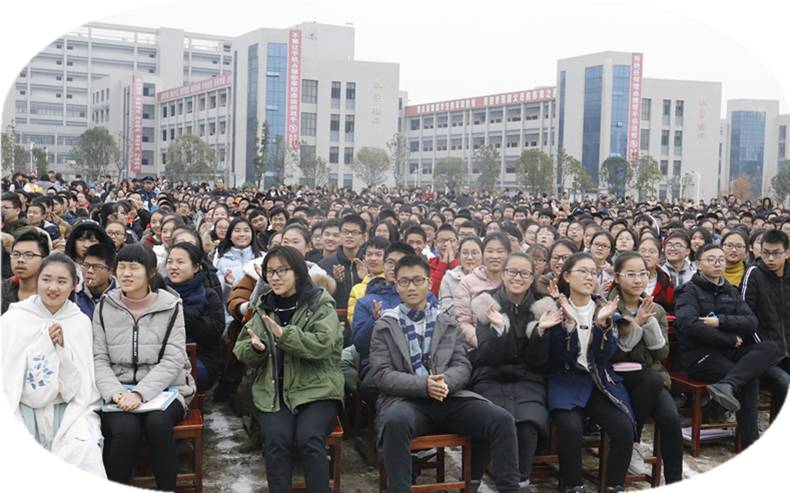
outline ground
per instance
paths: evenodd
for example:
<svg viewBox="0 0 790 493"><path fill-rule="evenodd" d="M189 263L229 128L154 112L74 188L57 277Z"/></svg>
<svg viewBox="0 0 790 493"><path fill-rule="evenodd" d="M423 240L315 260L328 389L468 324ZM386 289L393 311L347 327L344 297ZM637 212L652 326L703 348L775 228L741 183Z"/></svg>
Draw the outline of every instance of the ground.
<svg viewBox="0 0 790 493"><path fill-rule="evenodd" d="M268 492L263 457L259 451L243 453L238 450L247 436L241 418L237 417L227 403L216 404L209 398L205 401L204 468L204 492L209 493L227 493ZM378 474L376 469L367 465L355 448L348 429L342 450L342 491L352 493L377 492ZM684 477L688 478L709 470L734 456L732 440L703 445L700 457L692 458L687 447L684 452ZM450 450L448 464L448 478L457 477L460 463L460 454ZM555 480L547 480L533 485L532 491L539 493L557 492ZM647 426L642 442L652 449L652 430ZM481 492L495 492L492 481L487 477ZM767 412L761 412L760 427L763 431L767 426ZM628 486L635 489L644 489L650 486L646 483L635 483ZM590 456L586 461L588 467L595 467L597 461Z"/></svg>

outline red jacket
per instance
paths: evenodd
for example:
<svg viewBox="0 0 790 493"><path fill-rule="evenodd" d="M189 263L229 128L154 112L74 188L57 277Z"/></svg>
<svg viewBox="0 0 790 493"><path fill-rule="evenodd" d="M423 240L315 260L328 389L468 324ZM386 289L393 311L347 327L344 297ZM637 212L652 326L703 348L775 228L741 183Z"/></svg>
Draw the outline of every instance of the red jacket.
<svg viewBox="0 0 790 493"><path fill-rule="evenodd" d="M432 283L431 292L438 298L441 282L447 270L450 270L460 265L458 260L454 259L448 264L440 259L438 256L430 259L428 261Z"/></svg>

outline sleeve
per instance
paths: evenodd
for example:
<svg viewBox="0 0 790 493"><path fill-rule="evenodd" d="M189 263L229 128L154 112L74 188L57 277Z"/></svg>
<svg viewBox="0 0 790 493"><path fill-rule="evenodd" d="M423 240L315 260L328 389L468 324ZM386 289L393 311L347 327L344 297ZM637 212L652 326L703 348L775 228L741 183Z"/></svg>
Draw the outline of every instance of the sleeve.
<svg viewBox="0 0 790 493"><path fill-rule="evenodd" d="M373 331L370 347L370 368L372 380L380 392L385 395L419 398L427 398L427 375L418 375L396 370L392 361L392 352L387 342L392 340L388 336L389 331L386 326L386 321L381 319L376 322Z"/></svg>
<svg viewBox="0 0 790 493"><path fill-rule="evenodd" d="M205 314L201 314L200 311L195 308L184 306L184 313L186 329L189 337L200 345L206 347L218 346L221 342L221 338L225 327L223 306L221 301L213 290L207 288L206 293L207 297L206 301L207 305Z"/></svg>
<svg viewBox="0 0 790 493"><path fill-rule="evenodd" d="M547 364L549 359L550 343L550 336L545 332L541 336L538 330L533 330L529 338L529 343L523 352L522 357L527 367L535 371L541 371ZM553 327L547 330L554 330Z"/></svg>
<svg viewBox="0 0 790 493"><path fill-rule="evenodd" d="M366 296L362 298L356 306L355 310L356 314L351 325L352 337L352 342L359 354L361 359L367 358L369 356L372 333L375 322L373 316L371 307L372 299Z"/></svg>
<svg viewBox="0 0 790 493"><path fill-rule="evenodd" d="M283 334L279 337L277 342L283 350L299 358L310 360L322 360L330 357L337 342L343 337L340 323L332 304L325 302L319 308L313 317L308 320L304 328L298 325L290 324L283 327Z"/></svg>
<svg viewBox="0 0 790 493"><path fill-rule="evenodd" d="M656 311L655 319L657 323L658 332L654 332L650 330L645 333L645 342L654 359L659 362L669 356L670 349L669 345L668 324L666 313L660 309Z"/></svg>
<svg viewBox="0 0 790 493"><path fill-rule="evenodd" d="M254 368L262 366L267 363L269 347L268 341L269 339L267 335L263 333L264 329L259 313L255 313L251 321L246 324L240 331L233 349L233 353L240 362L247 368ZM267 347L262 351L258 351L253 348L250 342L251 338L246 329L251 329L264 343Z"/></svg>
<svg viewBox="0 0 790 493"><path fill-rule="evenodd" d="M60 365L58 376L59 382L59 392L62 398L66 402L70 402L78 393L83 381L81 377L80 372L75 363L72 351L68 348L55 345L55 349Z"/></svg>
<svg viewBox="0 0 790 493"><path fill-rule="evenodd" d="M760 298L760 281L756 272L756 267L751 267L745 275L742 284L742 297L753 313L756 313L758 308L758 301Z"/></svg>
<svg viewBox="0 0 790 493"><path fill-rule="evenodd" d="M353 323L353 318L355 309L358 299L365 295L364 294L367 286L368 285L360 283L353 286L350 292L347 307L347 319L350 325L354 324Z"/></svg>
<svg viewBox="0 0 790 493"><path fill-rule="evenodd" d="M736 338L734 334L730 334L706 325L698 319L700 316L700 310L699 301L696 292L692 289L687 289L687 284L681 291L677 299L675 328L678 332L694 343L704 345L725 348L735 348Z"/></svg>
<svg viewBox="0 0 790 493"><path fill-rule="evenodd" d="M455 337L453 351L450 361L444 372L445 382L448 387L448 395L450 395L464 389L467 385L471 376L471 365L464 344L462 337ZM446 335L451 331L449 330L444 333Z"/></svg>
<svg viewBox="0 0 790 493"><path fill-rule="evenodd" d="M250 301L253 292L256 285L256 280L246 274L242 279L231 291L228 297L227 306L228 311L236 320L243 320L244 314L240 312L240 308L243 303Z"/></svg>
<svg viewBox="0 0 790 493"><path fill-rule="evenodd" d="M719 315L719 330L725 332L739 335L743 338L751 337L757 329L758 325L757 318L744 300L736 292L734 295L735 302L734 313L726 315L725 314Z"/></svg>
<svg viewBox="0 0 790 493"><path fill-rule="evenodd" d="M646 345L649 350L654 351L661 348L666 344L666 340L658 321L655 317L651 317L645 325L641 327L643 331L643 337Z"/></svg>
<svg viewBox="0 0 790 493"><path fill-rule="evenodd" d="M612 323L607 327L603 327L595 323L592 328L593 332L592 339L594 356L597 366L602 367L607 364L616 353L618 349L618 338L615 334Z"/></svg>
<svg viewBox="0 0 790 493"><path fill-rule="evenodd" d="M112 369L110 361L106 333L100 322L100 311L102 304L100 303L95 309L93 321L93 343L94 373L97 387L103 399L108 402L112 400L112 396L117 393L125 391L125 389Z"/></svg>
<svg viewBox="0 0 790 493"><path fill-rule="evenodd" d="M510 337L501 337L497 332L490 324L479 322L476 329L476 335L478 346L476 350L472 352L473 358L474 366L487 366L499 364L502 360L502 355L507 347L511 342Z"/></svg>
<svg viewBox="0 0 790 493"><path fill-rule="evenodd" d="M179 301L175 308L177 313L171 333L166 343L164 354L161 359L132 390L138 392L142 397L144 402L152 399L165 389L173 384L180 372L184 370L186 361L186 338L184 316L182 306ZM171 315L168 313L168 322Z"/></svg>
<svg viewBox="0 0 790 493"><path fill-rule="evenodd" d="M430 274L432 281L432 285L431 292L438 296L442 280L447 270L454 268L458 265L458 261L455 259L449 264L443 261L439 257L435 257L429 261L430 269Z"/></svg>
<svg viewBox="0 0 790 493"><path fill-rule="evenodd" d="M441 282L439 291L440 311L444 313L449 313L450 308L453 304L453 294L450 287L450 282L449 284L448 279L445 275Z"/></svg>
<svg viewBox="0 0 790 493"><path fill-rule="evenodd" d="M643 337L644 327L634 322L631 322L624 326L618 331L618 347L624 352L631 352Z"/></svg>
<svg viewBox="0 0 790 493"><path fill-rule="evenodd" d="M454 301L453 314L463 335L467 345L470 348L477 348L476 332L474 318L471 307L471 292L465 277L460 282L453 295Z"/></svg>

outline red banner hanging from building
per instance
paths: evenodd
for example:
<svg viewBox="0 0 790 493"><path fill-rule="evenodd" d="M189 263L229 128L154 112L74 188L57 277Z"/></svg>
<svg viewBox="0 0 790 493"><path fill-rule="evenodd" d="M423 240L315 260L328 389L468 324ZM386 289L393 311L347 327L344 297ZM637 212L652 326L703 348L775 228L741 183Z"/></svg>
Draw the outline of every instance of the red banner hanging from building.
<svg viewBox="0 0 790 493"><path fill-rule="evenodd" d="M143 83L142 79L133 74L131 88L131 115L132 119L130 132L131 138L131 148L130 173L139 174L142 170L142 158L143 94Z"/></svg>
<svg viewBox="0 0 790 493"><path fill-rule="evenodd" d="M628 123L628 161L635 163L639 160L640 150L641 131L640 130L641 114L643 62L643 54L639 53L632 53L631 72L630 101L630 107Z"/></svg>
<svg viewBox="0 0 790 493"><path fill-rule="evenodd" d="M286 120L286 146L288 150L294 150L298 149L300 144L301 88L301 55L302 51L301 47L302 35L301 30L293 29L289 31L288 56L287 113Z"/></svg>

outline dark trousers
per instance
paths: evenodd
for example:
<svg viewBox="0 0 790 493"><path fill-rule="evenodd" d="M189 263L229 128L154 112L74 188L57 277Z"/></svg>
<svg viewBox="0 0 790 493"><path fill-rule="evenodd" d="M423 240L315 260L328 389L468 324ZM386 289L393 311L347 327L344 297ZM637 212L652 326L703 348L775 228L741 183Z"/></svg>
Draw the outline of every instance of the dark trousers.
<svg viewBox="0 0 790 493"><path fill-rule="evenodd" d="M758 387L759 377L779 361L782 356L781 352L777 346L770 342L764 342L754 345L736 348L725 352L712 353L691 365L687 370L689 377L708 383L725 383L732 386L741 406L741 410L736 413L738 429L740 433L742 446L746 448L759 438L758 421Z"/></svg>
<svg viewBox="0 0 790 493"><path fill-rule="evenodd" d="M680 417L673 399L667 389L663 387L663 381L660 373L650 368L646 368L640 371L617 373L623 378L623 382L629 392L632 407L637 423L637 440L641 434L643 426L648 417L652 417L661 436L661 454L664 465L664 476L667 484L682 480L682 471L683 449Z"/></svg>
<svg viewBox="0 0 790 493"><path fill-rule="evenodd" d="M257 412L263 443L264 460L266 467L268 485L270 493L290 493L292 488L292 472L291 449L295 445L302 459L306 488L309 493L329 493L329 483L330 473L325 441L333 429L338 411L338 402L333 400L321 400L299 406L294 414L281 402L279 412Z"/></svg>
<svg viewBox="0 0 790 493"><path fill-rule="evenodd" d="M101 418L102 432L104 436L103 458L108 480L129 484L135 467L140 440L144 433L149 449L150 463L156 482L158 490L175 491L177 470L177 451L171 428L183 418L184 409L177 399L164 411L156 411L138 414L126 412L102 413Z"/></svg>
<svg viewBox="0 0 790 493"><path fill-rule="evenodd" d="M518 450L518 461L520 481L528 480L531 474L533 459L535 455L539 439L539 431L537 426L533 423L526 421L516 423L517 440ZM482 478L485 468L490 461L490 451L486 440L473 440L473 449L472 468L471 475L473 480L478 480Z"/></svg>
<svg viewBox="0 0 790 493"><path fill-rule="evenodd" d="M389 493L407 493L411 491L411 469L410 442L414 437L434 433L450 433L465 434L476 440L483 440L489 448L492 459L492 472L495 477L498 492L517 492L519 479L517 460L518 449L514 419L508 411L487 401L475 398L455 398L451 397L442 402L431 399L406 399L392 404L380 418L380 445L388 481L387 489ZM478 449L472 446L473 462Z"/></svg>
<svg viewBox="0 0 790 493"><path fill-rule="evenodd" d="M762 376L763 383L767 385L777 400L777 409L782 409L787 394L790 383L790 358L785 358L776 365L769 368Z"/></svg>
<svg viewBox="0 0 790 493"><path fill-rule="evenodd" d="M610 437L607 474L607 486L622 486L631 458L634 436L633 424L627 415L620 410L602 393L595 386L585 408L576 407L572 410L555 409L550 413L557 427L558 437L558 448L561 478L566 488L583 485L583 476L581 452L583 443L583 417L587 416L602 427Z"/></svg>

